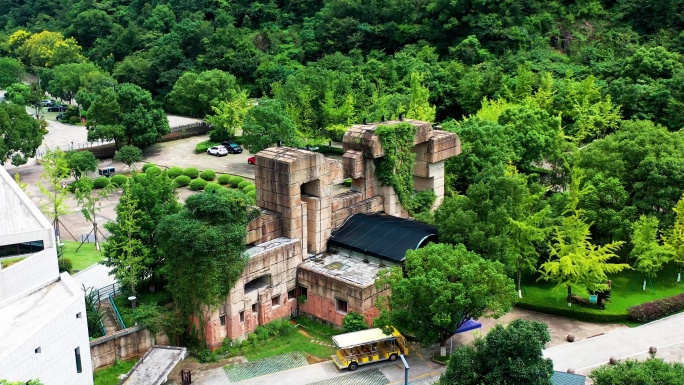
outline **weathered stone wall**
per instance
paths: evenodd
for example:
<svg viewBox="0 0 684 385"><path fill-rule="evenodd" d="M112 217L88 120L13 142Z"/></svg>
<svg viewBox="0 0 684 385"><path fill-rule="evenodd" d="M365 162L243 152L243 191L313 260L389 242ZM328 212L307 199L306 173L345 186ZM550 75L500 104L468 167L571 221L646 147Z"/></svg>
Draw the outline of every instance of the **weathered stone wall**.
<svg viewBox="0 0 684 385"><path fill-rule="evenodd" d="M342 321L349 312L355 312L363 315L369 325L372 325L372 320L379 313L375 307L378 292L374 284L363 287L309 270L305 268L300 268L298 276L298 286L307 288L307 302L300 305L300 311L336 325L342 325ZM346 300L348 308L346 313L336 310L336 299Z"/></svg>
<svg viewBox="0 0 684 385"><path fill-rule="evenodd" d="M140 357L155 345L169 345L169 338L163 333L159 333L156 337L156 342L153 335L148 329L140 327L132 327L117 332L111 335L98 338L90 341L90 347L92 364L93 370L112 365L118 360L124 360L136 357Z"/></svg>
<svg viewBox="0 0 684 385"><path fill-rule="evenodd" d="M296 310L296 298L288 298L288 291L295 289L296 275L297 266L302 262L302 255L301 242L297 239L279 238L248 249L249 258L248 264L230 292L223 307L218 309L208 316L205 326L205 335L208 345L212 348L219 347L225 338L236 339L242 339L249 333L255 330L257 326L265 324L275 319L286 317ZM250 282L265 276L263 288L245 291L245 285ZM221 325L221 319L222 311L225 316L225 325ZM256 311L252 311L254 305L256 305ZM274 298L278 299L274 306ZM242 321L240 315L244 311Z"/></svg>

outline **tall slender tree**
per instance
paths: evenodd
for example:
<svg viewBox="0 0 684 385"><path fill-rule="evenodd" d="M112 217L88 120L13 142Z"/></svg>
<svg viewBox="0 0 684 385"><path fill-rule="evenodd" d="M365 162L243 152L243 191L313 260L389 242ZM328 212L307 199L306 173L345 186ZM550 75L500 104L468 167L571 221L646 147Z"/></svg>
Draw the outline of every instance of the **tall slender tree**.
<svg viewBox="0 0 684 385"><path fill-rule="evenodd" d="M64 187L64 181L70 176L70 171L65 153L59 149L47 151L42 158L41 163L43 170L41 176L47 183L47 187L41 182L37 183L42 194L47 200L41 204L40 208L43 213L51 219L55 230L55 234L59 244L60 232L60 216L66 215L70 213L69 207L66 203L67 190Z"/></svg>

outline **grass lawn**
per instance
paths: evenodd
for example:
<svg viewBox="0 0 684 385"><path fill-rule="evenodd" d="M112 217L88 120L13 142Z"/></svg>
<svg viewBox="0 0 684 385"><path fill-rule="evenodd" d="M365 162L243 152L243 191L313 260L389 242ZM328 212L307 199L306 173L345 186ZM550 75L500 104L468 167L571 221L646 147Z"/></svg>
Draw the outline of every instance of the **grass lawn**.
<svg viewBox="0 0 684 385"><path fill-rule="evenodd" d="M268 341L259 343L256 348L251 347L244 350L244 356L250 361L261 359L290 352L304 352L324 360L330 359L330 356L335 353L335 349L331 347L310 342L312 338L304 335L298 330L293 330L283 336L277 337ZM322 340L322 342L331 343L331 341Z"/></svg>
<svg viewBox="0 0 684 385"><path fill-rule="evenodd" d="M64 244L64 257L71 259L73 266L73 274L95 264L104 259L104 258L101 252L95 249L94 243L85 243L76 253L76 250L80 244L80 242L72 241L62 241ZM101 242L101 249L103 244Z"/></svg>
<svg viewBox="0 0 684 385"><path fill-rule="evenodd" d="M0 262L0 264L2 268L6 268L21 261L22 260L26 258L24 257L15 257L17 258L12 258L2 259Z"/></svg>
<svg viewBox="0 0 684 385"><path fill-rule="evenodd" d="M294 319L295 323L302 326L305 331L311 335L316 337L322 341L331 342L331 338L336 335L344 333L342 329L317 321L305 316L301 316Z"/></svg>
<svg viewBox="0 0 684 385"><path fill-rule="evenodd" d="M653 281L656 293L648 285L646 291L642 290L643 282L643 277L636 282L639 277L639 272L632 270L625 271L611 276L612 282L611 300L607 304L605 310L573 304L570 308L567 304L565 290L552 291L553 284L543 281L535 282L533 277L529 277L524 284L523 298L518 302L520 307L582 320L605 322L625 322L628 307L684 293L684 285L676 283L677 269L675 265L667 265Z"/></svg>
<svg viewBox="0 0 684 385"><path fill-rule="evenodd" d="M450 356L450 355L448 352L445 356L441 356L438 351L438 353L435 353L432 357L432 359L439 362L443 364L447 364L449 360Z"/></svg>
<svg viewBox="0 0 684 385"><path fill-rule="evenodd" d="M102 369L96 370L94 373L94 385L117 385L119 382L119 376L126 373L134 366L137 361L136 359L133 360L119 361L114 365L110 367Z"/></svg>

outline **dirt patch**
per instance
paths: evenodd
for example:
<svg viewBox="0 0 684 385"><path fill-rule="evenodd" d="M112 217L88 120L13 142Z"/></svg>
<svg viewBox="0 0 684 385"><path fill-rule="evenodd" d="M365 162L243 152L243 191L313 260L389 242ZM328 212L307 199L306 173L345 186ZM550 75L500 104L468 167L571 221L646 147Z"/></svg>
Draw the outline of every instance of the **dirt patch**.
<svg viewBox="0 0 684 385"><path fill-rule="evenodd" d="M329 359L324 359L308 354L306 354L306 359L309 364L315 364L327 361L329 361Z"/></svg>
<svg viewBox="0 0 684 385"><path fill-rule="evenodd" d="M298 332L308 338L314 339L314 337L313 337L304 330L302 329L298 329Z"/></svg>

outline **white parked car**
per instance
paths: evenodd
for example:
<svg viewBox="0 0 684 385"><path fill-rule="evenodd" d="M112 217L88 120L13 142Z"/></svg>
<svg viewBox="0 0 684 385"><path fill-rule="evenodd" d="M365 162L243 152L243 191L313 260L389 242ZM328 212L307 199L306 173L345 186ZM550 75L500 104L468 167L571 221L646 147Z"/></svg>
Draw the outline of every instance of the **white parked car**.
<svg viewBox="0 0 684 385"><path fill-rule="evenodd" d="M228 153L227 149L223 146L216 146L208 149L207 152L208 154L218 156L224 156L228 155Z"/></svg>

